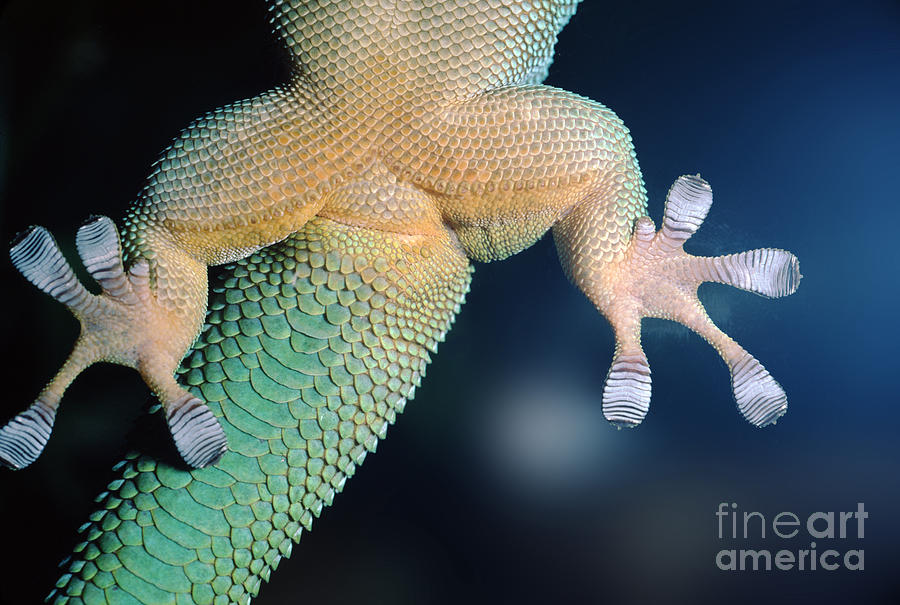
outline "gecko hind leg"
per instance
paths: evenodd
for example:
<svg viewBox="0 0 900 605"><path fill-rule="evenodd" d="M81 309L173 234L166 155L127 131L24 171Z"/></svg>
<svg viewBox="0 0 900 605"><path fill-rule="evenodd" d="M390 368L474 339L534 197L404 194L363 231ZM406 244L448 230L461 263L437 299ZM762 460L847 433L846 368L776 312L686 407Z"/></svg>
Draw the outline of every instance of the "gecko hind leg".
<svg viewBox="0 0 900 605"><path fill-rule="evenodd" d="M636 221L631 241L625 255L606 272L603 288L609 293L598 306L612 324L616 338L616 350L603 391L603 411L607 419L618 426L637 426L648 412L651 388L650 369L640 344L640 321L643 316L674 320L694 330L716 349L729 367L734 398L742 416L756 427L774 423L787 410L787 397L779 384L759 362L711 321L697 295L699 285L707 281L723 283L771 298L793 294L801 278L798 260L793 254L779 249L759 249L719 257L697 257L684 252L683 245L701 225L713 201L710 186L698 176L684 176L677 180L668 193L662 226L657 232L650 217L642 217Z"/></svg>
<svg viewBox="0 0 900 605"><path fill-rule="evenodd" d="M31 227L17 237L10 250L11 260L18 270L38 288L66 306L81 323L81 333L71 353L58 373L41 392L33 404L0 429L0 463L15 469L23 468L36 460L48 441L61 399L66 389L83 370L98 361L107 361L137 369L163 404L176 447L187 463L197 467L215 463L227 447L225 435L211 411L198 399L192 396L175 381L173 374L181 355L177 346L166 350L164 338L158 338L159 327L175 320L156 304L150 288L150 270L146 260L137 261L126 273L123 264L118 232L113 222L105 217L94 217L79 229L76 238L76 247L86 269L102 288L101 294L95 296L82 285L49 232L42 227Z"/></svg>

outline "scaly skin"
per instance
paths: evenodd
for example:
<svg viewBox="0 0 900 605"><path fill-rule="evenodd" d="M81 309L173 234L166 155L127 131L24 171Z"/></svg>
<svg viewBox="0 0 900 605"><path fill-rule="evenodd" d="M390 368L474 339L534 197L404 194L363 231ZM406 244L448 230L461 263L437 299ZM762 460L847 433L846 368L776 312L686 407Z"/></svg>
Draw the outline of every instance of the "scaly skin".
<svg viewBox="0 0 900 605"><path fill-rule="evenodd" d="M211 406L228 436L229 450L215 466L188 471L155 458L151 452L133 453L116 468L122 474L99 499L100 509L82 529L83 537L51 597L54 602L121 603L247 603L278 563L333 498L412 397L432 353L448 328L468 288L471 267L449 237L382 233L315 218L287 240L242 260L212 292L207 328L183 365L182 380Z"/></svg>
<svg viewBox="0 0 900 605"><path fill-rule="evenodd" d="M770 296L790 294L800 278L795 257L776 249L710 259L689 256L681 247L706 216L712 193L700 177L683 177L672 187L659 233L646 216L646 194L628 130L612 111L593 101L540 84L547 72L558 32L575 10L576 0L529 3L497 0L401 2L270 1L273 21L295 63L294 77L286 85L211 113L191 124L162 156L123 224L121 249L112 223L98 218L79 230L79 254L104 291L95 297L81 287L46 232L35 227L13 246L12 259L29 280L68 305L83 326L70 360L32 406L0 430L0 460L19 468L35 460L47 439L63 390L83 368L100 359L137 368L162 404L179 452L194 470L173 466L149 452L135 453L118 466L123 476L111 484L53 595L57 602L246 602L362 461L409 399L469 287L469 260L499 260L528 247L552 227L564 271L615 327L618 345L603 396L604 413L615 424L634 427L647 413L650 394L649 368L640 346L640 318L665 317L687 324L715 346L731 368L739 410L755 425L771 424L787 407L783 392L762 366L711 323L695 295L701 281L720 281ZM224 281L207 304L207 265L235 262ZM177 381L172 377L193 342Z"/></svg>

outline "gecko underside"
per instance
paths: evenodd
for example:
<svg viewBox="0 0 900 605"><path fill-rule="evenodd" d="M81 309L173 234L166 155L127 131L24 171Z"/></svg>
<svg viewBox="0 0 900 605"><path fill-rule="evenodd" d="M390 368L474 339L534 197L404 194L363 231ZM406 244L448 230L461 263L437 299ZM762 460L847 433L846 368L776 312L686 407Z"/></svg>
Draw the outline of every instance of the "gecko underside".
<svg viewBox="0 0 900 605"><path fill-rule="evenodd" d="M553 56L558 33L574 13L579 0L420 0L416 2L279 0L267 2L273 26L293 64L290 80L254 97L215 109L189 124L163 153L119 227L106 217L93 217L76 232L77 254L102 291L94 295L80 283L47 229L32 226L11 244L11 259L27 280L66 306L81 323L81 334L62 368L27 409L0 429L0 463L18 470L35 461L49 439L63 392L81 371L98 360L136 368L163 410L148 422L166 419L172 443L160 438L114 467L119 475L102 495L51 597L58 603L248 603L281 559L345 484L413 396L428 363L463 302L472 271L469 260L500 260L525 249L551 229L564 272L614 327L616 347L600 400L605 417L616 426L637 427L649 412L652 375L641 345L642 317L677 320L707 340L727 363L738 410L753 426L771 425L787 410L786 394L761 363L713 324L696 295L701 282L716 281L772 298L794 293L801 278L797 258L782 249L763 249L710 258L691 256L682 246L701 225L713 201L710 186L698 176L680 177L670 189L659 231L646 215L647 195L628 128L610 108L541 83ZM209 288L208 266L227 262L220 279Z"/></svg>
<svg viewBox="0 0 900 605"><path fill-rule="evenodd" d="M620 428L639 425L649 411L651 389L650 368L640 344L640 318L659 317L677 321L697 332L715 347L731 370L734 396L741 414L756 427L774 423L787 409L787 399L782 388L759 362L713 324L696 296L697 288L703 281L717 281L773 298L794 292L801 278L796 257L780 249L765 249L712 258L690 256L682 247L702 223L712 203L711 189L699 176L678 178L667 196L663 225L657 234L649 217L638 219L624 255L606 267L590 297L615 328L616 349L601 398L605 417ZM41 227L32 227L14 243L11 254L14 263L29 281L70 308L78 318L97 312L98 300L81 285L49 233ZM151 296L147 286L147 263L138 263L126 273L123 269L117 231L110 220L100 216L89 221L78 232L78 249L88 271L106 292L123 301L126 309ZM39 456L50 435L59 399L52 387L59 382L67 383L84 367L96 360L81 354L86 329L60 374L29 408L0 429L0 462L14 469L26 466ZM200 467L215 463L227 448L226 436L202 400L177 386L167 418L177 450L190 465Z"/></svg>

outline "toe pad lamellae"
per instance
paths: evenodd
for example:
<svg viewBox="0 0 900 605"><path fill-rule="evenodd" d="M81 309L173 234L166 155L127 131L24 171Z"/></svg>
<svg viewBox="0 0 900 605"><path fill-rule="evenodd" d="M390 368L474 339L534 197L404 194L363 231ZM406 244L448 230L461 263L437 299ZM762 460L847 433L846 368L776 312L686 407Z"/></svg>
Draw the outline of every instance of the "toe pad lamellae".
<svg viewBox="0 0 900 605"><path fill-rule="evenodd" d="M201 468L213 464L218 461L227 449L227 440L220 424L205 403L186 392L181 399L166 404L168 425L176 447L184 460L193 467Z"/></svg>
<svg viewBox="0 0 900 605"><path fill-rule="evenodd" d="M15 417L8 423L0 429L0 463L10 468L17 470L26 467L36 460L45 447L51 433L55 418L55 410L39 399L26 410Z"/></svg>
<svg viewBox="0 0 900 605"><path fill-rule="evenodd" d="M624 283L612 286L623 289L612 297L618 302L613 312L604 311L614 328L617 337L616 354L608 374L603 393L603 411L607 419L618 426L637 426L648 412L651 390L650 369L640 345L640 317L661 317L675 320L697 332L719 351L731 371L733 393L740 413L756 427L771 424L787 410L787 398L782 388L756 359L715 326L706 314L696 294L698 285L705 281L719 282L768 297L786 296L796 291L801 278L798 260L791 253L777 249L759 249L718 257L696 257L685 253L682 246L698 230L712 205L712 192L708 184L698 176L681 176L668 191L662 227L654 233L652 221L646 216L636 221L630 250L617 274Z"/></svg>
<svg viewBox="0 0 900 605"><path fill-rule="evenodd" d="M651 394L651 382L649 365L643 351L633 354L616 354L607 376L602 399L603 414L609 422L619 427L630 427L640 424L648 412Z"/></svg>

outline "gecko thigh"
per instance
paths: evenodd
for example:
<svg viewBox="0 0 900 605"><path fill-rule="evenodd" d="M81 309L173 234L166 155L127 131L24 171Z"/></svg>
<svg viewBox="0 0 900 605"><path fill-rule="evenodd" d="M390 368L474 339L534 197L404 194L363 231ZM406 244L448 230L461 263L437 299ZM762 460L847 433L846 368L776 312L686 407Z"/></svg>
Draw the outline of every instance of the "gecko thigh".
<svg viewBox="0 0 900 605"><path fill-rule="evenodd" d="M434 195L442 216L456 231L469 256L478 260L498 260L528 247L573 208L587 200L599 200L614 204L642 205L642 200L617 195L622 188L643 189L629 131L614 113L596 102L545 85L495 89L467 100L453 102L410 119L408 136L401 136L389 150L387 162L391 171Z"/></svg>

